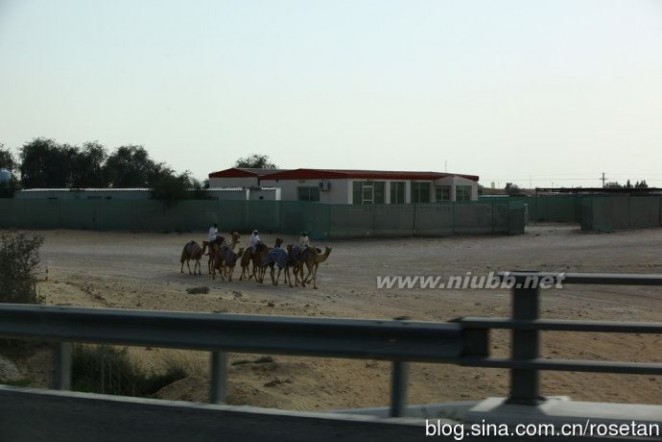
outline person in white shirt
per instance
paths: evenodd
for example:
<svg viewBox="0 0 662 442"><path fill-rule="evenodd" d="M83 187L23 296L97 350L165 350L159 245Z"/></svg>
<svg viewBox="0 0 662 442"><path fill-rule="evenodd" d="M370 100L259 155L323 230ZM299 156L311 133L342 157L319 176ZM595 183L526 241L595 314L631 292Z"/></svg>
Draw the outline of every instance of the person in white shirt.
<svg viewBox="0 0 662 442"><path fill-rule="evenodd" d="M305 249L309 247L310 245L310 241L307 232L302 232L302 233L299 239L299 246L301 249Z"/></svg>
<svg viewBox="0 0 662 442"><path fill-rule="evenodd" d="M256 252L255 251L257 244L261 243L261 240L258 233L257 229L252 232L252 234L249 239L249 243L252 249L252 252Z"/></svg>
<svg viewBox="0 0 662 442"><path fill-rule="evenodd" d="M210 228L208 234L208 238L209 242L211 242L215 241L218 235L218 228L217 223L214 223Z"/></svg>

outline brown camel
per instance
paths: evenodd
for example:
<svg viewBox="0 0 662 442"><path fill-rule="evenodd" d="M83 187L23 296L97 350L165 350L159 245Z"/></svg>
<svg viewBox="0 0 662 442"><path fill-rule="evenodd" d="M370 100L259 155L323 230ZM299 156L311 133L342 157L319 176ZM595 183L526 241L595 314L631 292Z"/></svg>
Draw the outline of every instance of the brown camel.
<svg viewBox="0 0 662 442"><path fill-rule="evenodd" d="M278 239L274 248L270 250L265 259L261 264L261 278L259 282L262 283L264 278L264 273L269 266L272 285L277 286L280 276L282 270L285 270L284 275L284 279L285 283L289 283L290 287L292 287L291 277L289 271L290 264L289 253L279 246L282 244L282 240ZM274 277L275 267L278 267L278 274Z"/></svg>
<svg viewBox="0 0 662 442"><path fill-rule="evenodd" d="M198 270L197 274L201 274L201 265L200 261L204 253L207 246L204 242L202 248L196 241L190 240L184 247L182 251L180 259L181 265L180 273L183 273L183 265L185 261L186 263L190 274L196 274L196 269ZM193 272L191 272L190 265L190 260L194 260L194 267Z"/></svg>
<svg viewBox="0 0 662 442"><path fill-rule="evenodd" d="M298 245L288 244L286 248L288 253L288 266L292 268L292 273L294 276L294 285L298 286L300 282L298 275L299 273L303 274L302 268L304 264L303 259L303 249ZM286 272L285 276L288 277L289 276ZM290 276L290 286L292 285ZM321 250L317 249L318 250L321 254Z"/></svg>
<svg viewBox="0 0 662 442"><path fill-rule="evenodd" d="M208 256L208 272L212 275L212 264L217 251L224 246L228 246L233 251L235 247L239 241L240 235L237 231L233 231L231 235L231 243L228 244L227 240L221 235L217 235L217 239L213 241L203 241L203 247L206 243L209 247Z"/></svg>
<svg viewBox="0 0 662 442"><path fill-rule="evenodd" d="M264 248L256 249L256 252L252 255L253 265L253 269L255 276L256 281L263 283L264 278L266 271L266 267L269 266L268 262L268 257L269 253L272 249L265 246ZM274 248L278 248L282 245L283 241L281 238L276 238ZM257 269L258 274L255 274ZM272 276L272 283L273 281L273 274ZM273 262L272 264L272 270L273 268Z"/></svg>
<svg viewBox="0 0 662 442"><path fill-rule="evenodd" d="M215 279L216 270L218 270L222 281L226 278L230 281L232 281L232 277L237 260L242 256L244 250L242 247L238 252L234 252L230 246L222 246L215 254L212 266L212 278Z"/></svg>
<svg viewBox="0 0 662 442"><path fill-rule="evenodd" d="M241 262L242 271L239 280L255 278L255 280L259 282L259 271L261 268L261 263L265 260L270 248L261 243L256 246L255 252L251 247L247 247L244 252L241 258ZM277 246L282 244L283 240L277 237L276 242ZM249 269L252 262L252 270Z"/></svg>
<svg viewBox="0 0 662 442"><path fill-rule="evenodd" d="M318 288L316 284L316 275L319 264L327 260L332 250L330 247L326 247L323 254L316 249L309 247L302 252L302 260L308 270L308 274L303 279L303 266L301 266L300 272L302 279L302 286L305 286L305 283L312 281L314 290Z"/></svg>

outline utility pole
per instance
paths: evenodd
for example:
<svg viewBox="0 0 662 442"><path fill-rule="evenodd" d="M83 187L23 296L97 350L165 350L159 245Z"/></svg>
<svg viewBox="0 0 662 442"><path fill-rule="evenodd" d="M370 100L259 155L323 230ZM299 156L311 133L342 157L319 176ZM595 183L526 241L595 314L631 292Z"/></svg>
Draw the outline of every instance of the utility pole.
<svg viewBox="0 0 662 442"><path fill-rule="evenodd" d="M602 183L602 186L604 189L606 180L605 174L603 171L601 179Z"/></svg>

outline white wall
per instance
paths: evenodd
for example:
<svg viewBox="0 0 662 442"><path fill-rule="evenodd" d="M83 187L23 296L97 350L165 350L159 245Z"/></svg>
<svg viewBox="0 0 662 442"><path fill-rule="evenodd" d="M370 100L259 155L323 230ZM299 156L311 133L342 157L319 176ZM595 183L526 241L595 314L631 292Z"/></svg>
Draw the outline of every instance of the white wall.
<svg viewBox="0 0 662 442"><path fill-rule="evenodd" d="M248 190L250 200L259 200L276 201L281 200L281 195L282 191L281 188L257 188Z"/></svg>
<svg viewBox="0 0 662 442"><path fill-rule="evenodd" d="M330 189L327 191L320 191L320 202L330 204L347 204L351 202L351 182L346 179L338 179L322 180L318 179L306 180L275 180L261 179L261 185L268 187L280 187L282 200L287 200L294 201L298 200L298 187L319 187L320 183L330 183Z"/></svg>

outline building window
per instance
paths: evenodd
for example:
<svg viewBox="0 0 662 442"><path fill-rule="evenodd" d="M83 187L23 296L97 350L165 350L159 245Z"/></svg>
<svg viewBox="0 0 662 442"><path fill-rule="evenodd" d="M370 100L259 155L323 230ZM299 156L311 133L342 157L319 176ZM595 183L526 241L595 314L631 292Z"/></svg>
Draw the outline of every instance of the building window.
<svg viewBox="0 0 662 442"><path fill-rule="evenodd" d="M320 190L318 186L299 186L298 188L297 186L298 198L299 201L320 201Z"/></svg>
<svg viewBox="0 0 662 442"><path fill-rule="evenodd" d="M405 204L405 182L390 182L390 204Z"/></svg>
<svg viewBox="0 0 662 442"><path fill-rule="evenodd" d="M353 181L353 204L385 204L385 182L381 181L380 182L366 181Z"/></svg>
<svg viewBox="0 0 662 442"><path fill-rule="evenodd" d="M451 201L451 186L445 185L441 186L436 186L435 189L435 201L438 202Z"/></svg>
<svg viewBox="0 0 662 442"><path fill-rule="evenodd" d="M456 201L471 201L472 186L456 186Z"/></svg>
<svg viewBox="0 0 662 442"><path fill-rule="evenodd" d="M430 183L426 182L411 182L411 203L429 203L431 200L430 187Z"/></svg>

